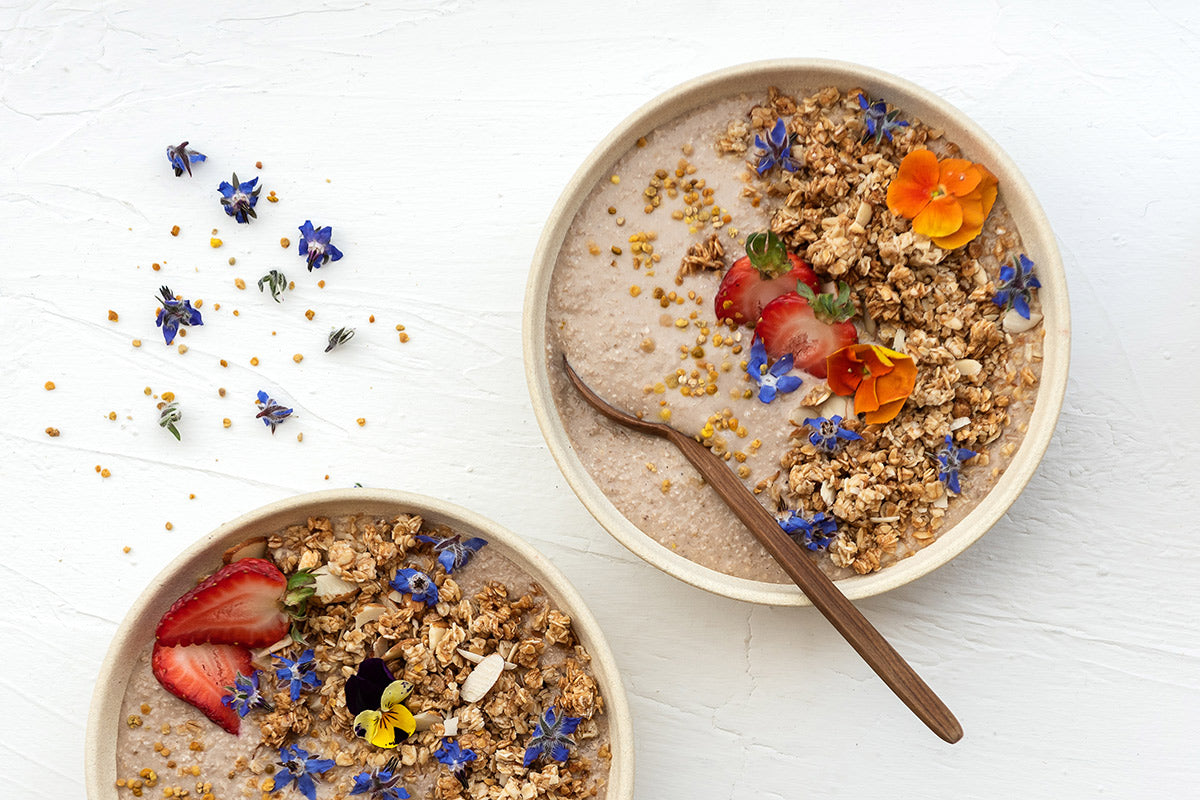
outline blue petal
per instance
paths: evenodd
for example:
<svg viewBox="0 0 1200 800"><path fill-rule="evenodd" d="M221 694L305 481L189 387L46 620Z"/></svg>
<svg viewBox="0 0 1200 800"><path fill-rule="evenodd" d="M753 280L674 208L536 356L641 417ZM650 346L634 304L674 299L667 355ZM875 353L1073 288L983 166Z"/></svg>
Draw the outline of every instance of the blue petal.
<svg viewBox="0 0 1200 800"><path fill-rule="evenodd" d="M569 759L569 750L565 743L557 742L553 745L550 754L555 761L565 762Z"/></svg>
<svg viewBox="0 0 1200 800"><path fill-rule="evenodd" d="M334 261L338 261L343 257L343 253L330 243L331 244L327 244L327 257Z"/></svg>
<svg viewBox="0 0 1200 800"><path fill-rule="evenodd" d="M541 756L542 748L540 744L536 744L527 748L524 755L523 764L527 769L530 766Z"/></svg>
<svg viewBox="0 0 1200 800"><path fill-rule="evenodd" d="M451 574L454 570L456 560L454 553L448 549L442 551L437 558L438 563L442 565L447 574Z"/></svg>
<svg viewBox="0 0 1200 800"><path fill-rule="evenodd" d="M581 721L581 718L565 717L560 728L560 732L565 735L570 735L574 733Z"/></svg>
<svg viewBox="0 0 1200 800"><path fill-rule="evenodd" d="M1026 274L1030 273L1035 265L1025 254L1020 254L1018 259L1022 270Z"/></svg>
<svg viewBox="0 0 1200 800"><path fill-rule="evenodd" d="M864 94L860 93L858 96L858 102L861 109L866 110L869 108L869 104Z"/></svg>
<svg viewBox="0 0 1200 800"><path fill-rule="evenodd" d="M781 377L791 370L794 362L794 358L792 354L788 353L776 361L769 370L772 375L776 377Z"/></svg>
<svg viewBox="0 0 1200 800"><path fill-rule="evenodd" d="M189 155L189 159L192 163L203 162L207 160L207 157L203 154L195 151L191 151L187 154Z"/></svg>
<svg viewBox="0 0 1200 800"><path fill-rule="evenodd" d="M307 220L304 224L298 227L303 239L309 239L313 238L315 231L314 227L311 222L311 220Z"/></svg>
<svg viewBox="0 0 1200 800"><path fill-rule="evenodd" d="M296 777L296 785L298 790L310 800L315 800L316 796L316 790L314 782L312 778L307 772Z"/></svg>
<svg viewBox="0 0 1200 800"><path fill-rule="evenodd" d="M778 118L770 133L770 140L776 149L783 148L788 142L788 134L786 124L782 118Z"/></svg>
<svg viewBox="0 0 1200 800"><path fill-rule="evenodd" d="M777 385L777 390L782 393L789 393L799 388L803 382L798 376L786 375L779 378Z"/></svg>
<svg viewBox="0 0 1200 800"><path fill-rule="evenodd" d="M764 403L770 403L775 399L777 392L776 387L769 384L765 384L760 387L758 395L759 400Z"/></svg>
<svg viewBox="0 0 1200 800"><path fill-rule="evenodd" d="M1014 309L1025 319L1030 319L1030 311L1028 303L1024 295L1019 293L1014 295L1013 302Z"/></svg>
<svg viewBox="0 0 1200 800"><path fill-rule="evenodd" d="M993 296L992 301L998 306L1003 307L1007 305L1010 293L1008 289L999 291Z"/></svg>
<svg viewBox="0 0 1200 800"><path fill-rule="evenodd" d="M834 436L849 440L860 440L862 439L861 435L856 432L845 429L839 427Z"/></svg>
<svg viewBox="0 0 1200 800"><path fill-rule="evenodd" d="M226 198L231 198L235 192L234 188L228 181L222 181L218 188L220 193Z"/></svg>
<svg viewBox="0 0 1200 800"><path fill-rule="evenodd" d="M1006 265L1001 267L999 276L1001 283L1010 283L1016 275L1014 268Z"/></svg>

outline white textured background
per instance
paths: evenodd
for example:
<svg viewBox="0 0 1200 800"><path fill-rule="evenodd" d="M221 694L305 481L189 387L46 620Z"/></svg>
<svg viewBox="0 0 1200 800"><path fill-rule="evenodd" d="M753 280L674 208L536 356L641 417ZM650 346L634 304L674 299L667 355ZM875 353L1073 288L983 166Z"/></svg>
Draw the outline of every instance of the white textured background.
<svg viewBox="0 0 1200 800"><path fill-rule="evenodd" d="M176 552L220 523L280 496L359 483L434 494L477 510L528 537L573 579L604 625L627 681L637 734L639 798L1133 796L1197 797L1200 714L1200 548L1196 528L1200 222L1195 194L1200 124L1200 12L1194 2L781 4L500 2L0 3L0 499L0 586L0 793L6 798L81 797L85 707L110 636L133 599ZM541 225L571 173L611 126L658 92L720 66L785 55L848 59L891 71L941 94L984 126L1020 164L1055 227L1069 276L1075 337L1069 393L1053 445L1028 490L990 535L942 571L860 606L960 716L967 738L951 748L924 729L813 610L755 608L692 590L631 557L594 522L562 481L535 426L522 374L519 324L526 271ZM186 355L164 346L152 322L159 283L204 302L205 327L192 330ZM251 227L232 225L217 203L216 184L235 169L279 193ZM306 219L332 226L346 259L312 275L277 241ZM293 403L298 415L273 438L253 418L252 396L259 387ZM146 386L175 392L185 411L182 444L160 430ZM191 179L172 177L162 151L186 137L211 157ZM254 291L253 281L274 266L298 283L280 306ZM330 325L356 325L354 343L329 357L320 351ZM207 245L215 226L226 246ZM413 337L400 346L397 322Z"/></svg>

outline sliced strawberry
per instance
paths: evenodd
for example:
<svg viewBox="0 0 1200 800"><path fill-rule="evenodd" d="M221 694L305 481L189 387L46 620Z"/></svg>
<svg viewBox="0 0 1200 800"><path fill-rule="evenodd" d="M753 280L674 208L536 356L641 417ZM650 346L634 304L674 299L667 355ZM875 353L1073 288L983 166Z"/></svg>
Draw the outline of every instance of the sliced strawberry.
<svg viewBox="0 0 1200 800"><path fill-rule="evenodd" d="M263 559L245 558L225 566L177 600L157 624L156 637L160 644L171 646L210 643L263 647L275 643L285 636L289 628L290 620L282 605L288 580L274 565Z"/></svg>
<svg viewBox="0 0 1200 800"><path fill-rule="evenodd" d="M166 690L203 712L208 718L228 732L237 735L240 728L240 719L237 712L221 703L227 692L225 687L234 685L237 672L249 676L253 670L249 648L230 645L205 644L173 647L155 643L152 654L152 670L155 677Z"/></svg>
<svg viewBox="0 0 1200 800"><path fill-rule="evenodd" d="M718 321L746 325L756 324L765 306L777 297L795 290L799 280L817 292L821 289L819 280L810 267L797 255L788 252L787 257L791 265L791 270L779 277L771 278L763 275L751 262L749 256L744 256L736 261L726 273L715 297L714 306Z"/></svg>
<svg viewBox="0 0 1200 800"><path fill-rule="evenodd" d="M816 318L812 308L805 299L794 292L775 298L763 310L755 334L762 339L767 354L775 359L789 353L793 355L795 367L802 369L819 378L825 378L827 374L826 357L834 352L857 341L857 332L852 322L825 323Z"/></svg>

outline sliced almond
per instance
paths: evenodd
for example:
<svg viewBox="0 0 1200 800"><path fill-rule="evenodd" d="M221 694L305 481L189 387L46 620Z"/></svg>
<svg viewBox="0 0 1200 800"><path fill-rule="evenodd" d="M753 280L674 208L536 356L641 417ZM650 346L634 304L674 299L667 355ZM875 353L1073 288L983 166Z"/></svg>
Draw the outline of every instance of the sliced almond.
<svg viewBox="0 0 1200 800"><path fill-rule="evenodd" d="M485 657L462 648L458 648L456 652L466 660L471 663L478 664L482 663L485 659ZM516 665L504 660L504 670L512 670L516 668Z"/></svg>
<svg viewBox="0 0 1200 800"><path fill-rule="evenodd" d="M370 604L365 606L356 613L354 623L355 628L361 628L370 622L376 621L382 617L386 610L382 605L376 604Z"/></svg>
<svg viewBox="0 0 1200 800"><path fill-rule="evenodd" d="M959 373L964 376L969 377L976 375L981 371L982 367L981 363L974 359L961 359L955 362L955 366Z"/></svg>
<svg viewBox="0 0 1200 800"><path fill-rule="evenodd" d="M247 558L264 558L267 551L267 538L263 536L248 539L227 549L222 556L223 564L229 564Z"/></svg>
<svg viewBox="0 0 1200 800"><path fill-rule="evenodd" d="M415 725L416 723L415 731L420 732L428 730L436 724L444 722L442 717L434 712L426 711L414 715Z"/></svg>
<svg viewBox="0 0 1200 800"><path fill-rule="evenodd" d="M1042 322L1043 316L1041 313L1031 311L1030 318L1026 319L1019 314L1015 309L1010 309L1004 316L1002 320L1002 324L1005 331L1009 333L1021 333L1032 329Z"/></svg>
<svg viewBox="0 0 1200 800"><path fill-rule="evenodd" d="M906 353L906 333L904 329L898 329L894 335L892 349L901 353Z"/></svg>
<svg viewBox="0 0 1200 800"><path fill-rule="evenodd" d="M970 419L967 417L960 417L953 419L950 425L950 431L956 431L970 424Z"/></svg>
<svg viewBox="0 0 1200 800"><path fill-rule="evenodd" d="M435 650L440 642L444 639L449 630L449 626L444 622L438 622L432 624L429 631L429 650Z"/></svg>
<svg viewBox="0 0 1200 800"><path fill-rule="evenodd" d="M315 591L312 599L321 604L344 602L352 598L360 590L357 585L332 574L328 571L328 565L322 565L311 572L315 580Z"/></svg>
<svg viewBox="0 0 1200 800"><path fill-rule="evenodd" d="M504 658L497 653L493 653L480 661L474 668L464 681L460 689L460 697L464 702L473 703L480 701L491 689L495 684L504 670L505 664Z"/></svg>

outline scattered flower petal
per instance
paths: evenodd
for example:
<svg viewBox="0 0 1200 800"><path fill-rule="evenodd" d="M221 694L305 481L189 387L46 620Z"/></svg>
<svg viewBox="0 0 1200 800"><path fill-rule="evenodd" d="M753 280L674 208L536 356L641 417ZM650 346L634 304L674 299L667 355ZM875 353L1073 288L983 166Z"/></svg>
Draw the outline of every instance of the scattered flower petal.
<svg viewBox="0 0 1200 800"><path fill-rule="evenodd" d="M256 417L262 419L267 427L271 429L273 435L277 426L287 420L293 413L294 409L286 407L269 397L266 392L260 390L257 394L256 405L260 410Z"/></svg>
<svg viewBox="0 0 1200 800"><path fill-rule="evenodd" d="M778 394L794 392L802 384L802 380L797 376L787 374L793 367L793 356L790 352L780 358L768 369L765 345L760 338L756 338L752 345L750 357L747 363L746 374L759 385L758 398L763 403L771 403Z"/></svg>
<svg viewBox="0 0 1200 800"><path fill-rule="evenodd" d="M185 141L177 146L167 146L166 151L167 157L177 178L186 170L191 177L191 165L206 161L206 155L188 147L189 142Z"/></svg>
<svg viewBox="0 0 1200 800"><path fill-rule="evenodd" d="M435 537L419 534L415 538L420 541L434 544L434 551L438 554L437 559L447 574L451 574L456 570L465 566L473 555L487 544L486 540L478 537L474 537L464 541L458 533L448 537Z"/></svg>
<svg viewBox="0 0 1200 800"><path fill-rule="evenodd" d="M1029 303L1033 295L1033 290L1041 287L1040 282L1033 273L1035 264L1024 253L1013 259L1013 265L1002 266L1000 272L1000 282L995 295L991 300L1004 311L1013 309L1026 320L1030 319L1030 308Z"/></svg>
<svg viewBox="0 0 1200 800"><path fill-rule="evenodd" d="M280 667L276 669L276 677L282 683L288 686L292 702L298 702L302 689L314 689L323 684L316 674L316 666L314 658L314 650L310 648L303 651L297 659L293 660L278 655L272 656L280 661Z"/></svg>
<svg viewBox="0 0 1200 800"><path fill-rule="evenodd" d="M575 742L569 736L575 732L582 718L557 716L552 706L544 712L534 730L532 739L524 754L524 766L529 767L540 758L548 757L560 762L565 762L569 757L569 748L574 746Z"/></svg>
<svg viewBox="0 0 1200 800"><path fill-rule="evenodd" d="M223 181L218 188L222 196L220 201L227 215L234 217L237 223L248 223L250 218L257 218L255 208L261 188L256 186L259 180L257 177L247 182L239 182L237 175L233 172L232 183Z"/></svg>
<svg viewBox="0 0 1200 800"><path fill-rule="evenodd" d="M438 587L431 577L425 572L412 568L404 568L399 570L390 583L393 588L404 594L410 594L414 601L423 603L429 606L436 605L439 600Z"/></svg>
<svg viewBox="0 0 1200 800"><path fill-rule="evenodd" d="M331 243L332 227L314 227L310 221L306 220L304 224L299 227L301 237L299 241L299 253L306 258L307 265L309 272L326 264L330 261L339 261L344 254Z"/></svg>
<svg viewBox="0 0 1200 800"><path fill-rule="evenodd" d="M204 325L200 311L193 308L189 300L177 300L169 288L165 285L159 288L161 296L158 301L163 305L157 312L156 325L162 328L165 343L169 345L173 342L180 326L186 327Z"/></svg>

